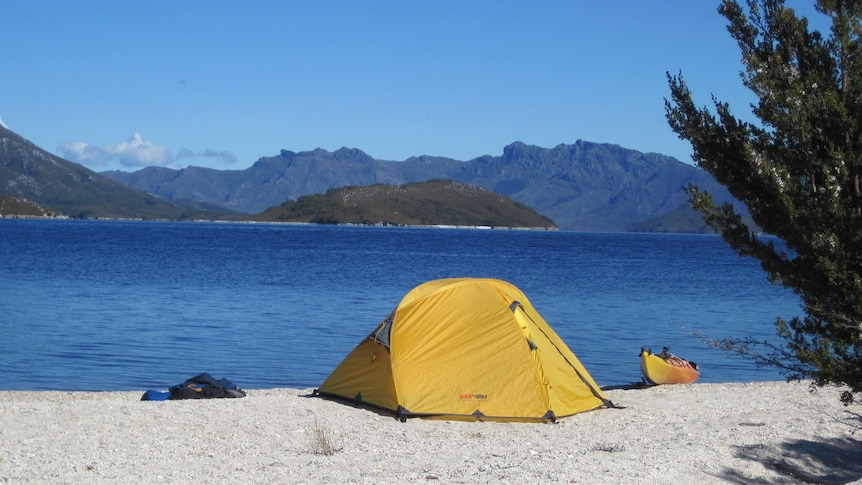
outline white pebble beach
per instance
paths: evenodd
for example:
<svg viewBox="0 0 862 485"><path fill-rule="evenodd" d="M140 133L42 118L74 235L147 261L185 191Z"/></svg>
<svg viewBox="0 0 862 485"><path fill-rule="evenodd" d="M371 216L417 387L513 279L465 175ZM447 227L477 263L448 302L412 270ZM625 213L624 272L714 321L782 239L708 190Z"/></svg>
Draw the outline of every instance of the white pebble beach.
<svg viewBox="0 0 862 485"><path fill-rule="evenodd" d="M657 480L675 483L862 483L862 429L857 406L843 407L834 388L811 390L807 383L770 382L661 386L639 389L610 389L605 394L620 408L603 408L547 423L468 422L414 419L403 422L376 412L310 396L311 389L279 389L249 390L246 398L168 401L140 401L141 392L0 391L0 483L82 484L87 483L468 483L628 483Z"/></svg>

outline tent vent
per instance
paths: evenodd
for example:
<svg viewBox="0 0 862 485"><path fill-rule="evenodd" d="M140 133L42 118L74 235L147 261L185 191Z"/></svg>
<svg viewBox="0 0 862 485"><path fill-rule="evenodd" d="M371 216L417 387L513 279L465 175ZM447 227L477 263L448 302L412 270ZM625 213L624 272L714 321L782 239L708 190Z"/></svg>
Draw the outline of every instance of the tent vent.
<svg viewBox="0 0 862 485"><path fill-rule="evenodd" d="M369 336L383 346L388 350L390 349L390 335L392 326L394 319L395 313L393 310Z"/></svg>
<svg viewBox="0 0 862 485"><path fill-rule="evenodd" d="M527 337L527 341L531 351L533 351L537 349L537 346L528 338Z"/></svg>
<svg viewBox="0 0 862 485"><path fill-rule="evenodd" d="M517 308L521 306L521 303L517 301L513 301L509 306L509 310L513 313L517 310Z"/></svg>

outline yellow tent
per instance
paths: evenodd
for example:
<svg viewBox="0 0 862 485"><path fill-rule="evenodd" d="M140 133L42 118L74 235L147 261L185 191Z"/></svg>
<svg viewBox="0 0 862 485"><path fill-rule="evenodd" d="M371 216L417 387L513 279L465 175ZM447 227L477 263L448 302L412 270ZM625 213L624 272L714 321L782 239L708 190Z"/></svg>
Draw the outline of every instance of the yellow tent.
<svg viewBox="0 0 862 485"><path fill-rule="evenodd" d="M455 278L430 281L411 290L391 314L339 364L314 394L343 399L394 412L402 420L412 416L452 419L510 421L548 421L611 404L573 353L536 311L521 291L509 282L493 279Z"/></svg>

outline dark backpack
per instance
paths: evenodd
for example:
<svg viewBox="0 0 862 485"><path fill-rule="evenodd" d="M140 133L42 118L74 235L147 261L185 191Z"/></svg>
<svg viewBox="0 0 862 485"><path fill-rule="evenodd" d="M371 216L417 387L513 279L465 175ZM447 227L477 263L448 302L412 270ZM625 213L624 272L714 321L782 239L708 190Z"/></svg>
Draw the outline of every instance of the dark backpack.
<svg viewBox="0 0 862 485"><path fill-rule="evenodd" d="M144 393L141 400L163 400L168 399L172 400L187 399L222 398L234 398L245 397L246 393L228 379L215 379L207 373L203 373L188 379L182 383L170 387L168 393L164 393L150 390Z"/></svg>

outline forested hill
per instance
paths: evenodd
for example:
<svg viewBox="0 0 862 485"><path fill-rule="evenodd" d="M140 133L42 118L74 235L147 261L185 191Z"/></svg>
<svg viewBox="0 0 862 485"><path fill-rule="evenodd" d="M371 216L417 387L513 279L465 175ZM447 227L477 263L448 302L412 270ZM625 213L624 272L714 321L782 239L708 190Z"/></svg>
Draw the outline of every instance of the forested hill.
<svg viewBox="0 0 862 485"><path fill-rule="evenodd" d="M378 160L358 149L343 148L332 152L321 149L303 152L283 150L279 155L261 158L248 169L226 171L195 167L179 170L151 167L134 172L104 172L113 179L170 200L190 200L220 205L239 212L256 213L304 195L321 194L332 188L381 184L399 185L436 179L449 179L475 185L518 201L553 219L563 230L613 231L662 229L664 216L693 222L672 226L683 232L700 232L705 227L698 218L678 218L680 208L687 206L687 197L682 188L691 182L717 195L718 201L729 200L726 191L704 171L664 155L640 152L615 145L579 141L548 149L517 142L506 146L500 156L485 155L465 162L443 157L419 156L400 161ZM645 229L644 221L654 221Z"/></svg>
<svg viewBox="0 0 862 485"><path fill-rule="evenodd" d="M397 186L382 184L360 187L349 187L329 190L323 195L307 195L273 208L268 209L253 218L260 221L369 224L374 225L435 225L482 226L512 228L536 228L551 229L556 227L553 221L540 215L530 208L507 197L492 193L476 186L448 180L436 180L428 182L408 184Z"/></svg>

